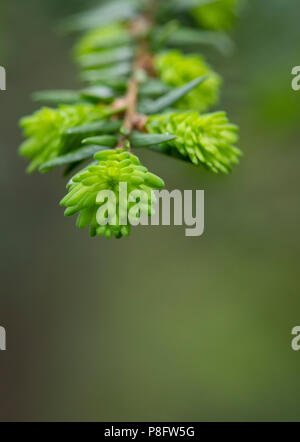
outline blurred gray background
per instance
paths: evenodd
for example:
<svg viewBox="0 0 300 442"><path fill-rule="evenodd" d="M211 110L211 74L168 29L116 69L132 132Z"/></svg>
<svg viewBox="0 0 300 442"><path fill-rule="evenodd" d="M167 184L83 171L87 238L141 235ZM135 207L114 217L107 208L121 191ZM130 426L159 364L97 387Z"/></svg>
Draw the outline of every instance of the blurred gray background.
<svg viewBox="0 0 300 442"><path fill-rule="evenodd" d="M2 0L0 16L0 64L7 68L7 92L0 92L1 268L0 324L6 328L8 350L0 353L0 421L29 420L173 421L228 420L300 420L300 353L291 351L291 328L300 324L299 241L299 167L300 157L299 142L300 94L291 90L291 68L299 63L299 24L300 6L298 0L251 0L233 35L237 47L234 56L225 58L211 51L207 53L208 60L225 76L222 102L219 107L228 111L230 118L241 126L240 146L246 155L230 177L215 176L193 166L146 152L141 155L144 163L154 172L164 177L169 189L204 189L206 193L206 231L202 238L185 238L183 228L173 227L135 228L130 239L120 241L89 238L88 232L76 230L75 219L66 219L57 203L65 193L65 181L58 170L45 176L24 174L25 162L16 155L21 138L18 122L20 117L37 109L30 99L32 91L53 88L77 88L80 84L69 54L75 38L60 35L56 26L68 14L87 6L87 1L29 0Z"/></svg>

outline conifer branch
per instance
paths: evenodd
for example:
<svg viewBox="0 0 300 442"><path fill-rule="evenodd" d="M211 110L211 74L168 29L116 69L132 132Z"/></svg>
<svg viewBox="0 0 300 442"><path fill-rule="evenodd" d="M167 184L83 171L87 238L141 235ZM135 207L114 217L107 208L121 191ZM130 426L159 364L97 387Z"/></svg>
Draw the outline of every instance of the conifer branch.
<svg viewBox="0 0 300 442"><path fill-rule="evenodd" d="M204 113L217 103L222 79L211 67L199 52L200 45L209 45L225 52L232 48L231 41L224 31L230 27L236 17L239 0L220 0L216 2L204 2L200 0L107 0L94 10L82 13L70 19L67 24L68 30L87 30L76 46L74 54L81 73L81 78L90 84L79 91L46 91L35 94L34 99L54 107L45 107L20 121L26 138L20 149L20 154L30 160L28 172L38 171L45 172L55 167L65 166L68 174L86 161L93 161L73 177L68 185L68 193L61 203L66 207L65 216L78 215L77 225L81 228L89 226L91 235L102 235L119 238L130 235L130 224L121 224L121 218L127 218L128 213L116 213L117 224L113 227L99 225L96 215L101 205L97 200L97 194L102 188L115 190L120 182L126 182L131 190L143 190L147 193L164 186L164 180L148 171L130 150L144 147L205 168L215 173L229 173L238 162L242 152L235 146L238 140L238 127L229 122L225 112ZM146 202L143 207L143 213L152 213Z"/></svg>
<svg viewBox="0 0 300 442"><path fill-rule="evenodd" d="M127 94L125 100L127 110L125 114L123 128L124 126L124 133L120 137L118 147L124 149L126 144L127 138L132 132L136 128L141 130L141 125L145 128L146 118L138 113L137 109L139 89L139 82L138 78L141 71L145 72L152 76L155 75L153 61L153 57L150 55L147 35L154 23L153 18L154 14L153 14L156 2L153 0L149 0L145 9L145 12L132 21L129 25L130 32L133 38L137 40L137 53L136 58L133 63L133 70L132 75L128 82Z"/></svg>

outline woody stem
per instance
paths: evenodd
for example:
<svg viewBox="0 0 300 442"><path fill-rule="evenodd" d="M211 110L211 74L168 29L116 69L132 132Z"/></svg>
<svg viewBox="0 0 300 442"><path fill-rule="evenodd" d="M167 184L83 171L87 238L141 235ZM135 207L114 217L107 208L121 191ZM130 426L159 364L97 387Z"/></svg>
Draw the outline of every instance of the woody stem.
<svg viewBox="0 0 300 442"><path fill-rule="evenodd" d="M148 12L134 20L131 24L131 34L137 39L138 43L137 55L133 64L133 72L131 78L129 79L127 93L125 98L126 106L126 111L124 119L124 135L121 135L117 146L124 149L128 134L132 132L136 126L138 127L145 118L137 113L137 108L139 88L138 73L139 71L143 70L152 75L154 71L152 61L152 57L149 51L149 45L146 35L147 31L152 25L152 20Z"/></svg>

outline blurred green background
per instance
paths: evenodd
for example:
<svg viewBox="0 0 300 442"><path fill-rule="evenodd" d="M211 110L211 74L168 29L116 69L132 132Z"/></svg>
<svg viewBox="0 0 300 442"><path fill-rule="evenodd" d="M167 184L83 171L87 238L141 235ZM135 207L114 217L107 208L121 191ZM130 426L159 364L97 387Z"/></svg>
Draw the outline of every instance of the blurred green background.
<svg viewBox="0 0 300 442"><path fill-rule="evenodd" d="M298 0L250 0L234 32L236 52L227 59L212 51L206 52L209 60L225 77L222 102L218 108L228 110L230 118L241 126L240 146L246 155L230 177L215 176L192 166L148 152L142 154L143 161L153 172L165 177L168 189L204 189L206 193L206 231L202 238L185 238L183 228L171 227L135 228L130 239L120 241L89 238L88 232L76 230L74 219L65 219L57 203L65 193L65 183L59 171L43 176L25 176L25 162L17 156L17 148L21 140L17 119L37 108L29 99L32 91L53 88L76 88L79 84L70 56L73 38L59 35L57 24L70 13L87 6L87 1L31 0L2 0L0 17L0 64L7 68L7 92L0 92L1 264L0 326L6 326L8 351L0 353L0 420L99 420L103 421L300 420L300 353L291 351L291 328L300 324L299 233L300 94L291 90L291 68L299 63L300 37L299 24L300 6Z"/></svg>

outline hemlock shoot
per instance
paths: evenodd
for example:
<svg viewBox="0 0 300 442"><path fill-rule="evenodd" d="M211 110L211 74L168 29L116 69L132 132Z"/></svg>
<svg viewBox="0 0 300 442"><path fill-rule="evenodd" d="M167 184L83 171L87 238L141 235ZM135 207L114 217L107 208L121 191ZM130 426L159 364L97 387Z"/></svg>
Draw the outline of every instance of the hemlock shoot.
<svg viewBox="0 0 300 442"><path fill-rule="evenodd" d="M96 9L77 14L66 21L65 26L66 31L79 31L84 32L72 53L80 72L80 76L86 85L80 90L45 91L34 94L35 100L47 106L20 121L26 138L20 149L20 154L29 160L28 172L45 172L64 165L66 175L71 173L77 168L82 168L68 183L68 192L61 202L67 216L78 215L77 226L81 228L89 227L91 236L100 236L121 238L129 235L131 230L130 211L135 203L139 206L135 213L137 220L145 216L155 216L148 197L155 191L163 189L164 180L144 167L136 154L140 148L146 148L164 155L180 159L213 172L227 174L237 164L242 154L238 147L238 127L229 122L224 111L207 112L209 108L217 105L222 79L200 52L203 44L222 50L230 45L230 38L223 33L232 25L238 9L239 0L222 0L204 5L202 1L158 0L109 0L100 2ZM117 205L113 212L115 224L105 223L108 208L101 210L107 201L99 196L100 191L114 192ZM130 201L126 195L126 211L119 203L124 197L119 190L120 183L126 183L129 192L138 192L141 196L135 201ZM4 83L2 70L1 89Z"/></svg>

